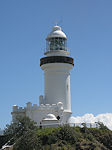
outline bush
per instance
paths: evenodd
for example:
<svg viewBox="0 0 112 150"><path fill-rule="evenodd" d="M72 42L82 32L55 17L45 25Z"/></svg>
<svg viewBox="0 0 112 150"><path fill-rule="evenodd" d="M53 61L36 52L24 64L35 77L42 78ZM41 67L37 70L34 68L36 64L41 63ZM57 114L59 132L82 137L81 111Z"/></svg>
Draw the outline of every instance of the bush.
<svg viewBox="0 0 112 150"><path fill-rule="evenodd" d="M76 143L78 135L75 131L74 128L71 127L67 125L63 126L61 126L57 133L57 138L61 140L63 140L72 144Z"/></svg>
<svg viewBox="0 0 112 150"><path fill-rule="evenodd" d="M15 145L14 146L14 150L39 150L43 147L40 145L42 145L40 140L36 134L36 132L31 130L28 131L17 140L16 141Z"/></svg>

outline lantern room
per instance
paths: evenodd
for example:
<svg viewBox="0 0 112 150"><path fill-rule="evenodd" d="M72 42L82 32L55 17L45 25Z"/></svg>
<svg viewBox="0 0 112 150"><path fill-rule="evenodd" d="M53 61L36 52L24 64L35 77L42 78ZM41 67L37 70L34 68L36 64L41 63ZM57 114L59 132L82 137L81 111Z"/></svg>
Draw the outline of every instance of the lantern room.
<svg viewBox="0 0 112 150"><path fill-rule="evenodd" d="M67 38L64 32L62 32L61 27L57 26L54 26L50 34L47 36L46 41L46 52L49 52L52 51L50 52L55 51L67 51Z"/></svg>

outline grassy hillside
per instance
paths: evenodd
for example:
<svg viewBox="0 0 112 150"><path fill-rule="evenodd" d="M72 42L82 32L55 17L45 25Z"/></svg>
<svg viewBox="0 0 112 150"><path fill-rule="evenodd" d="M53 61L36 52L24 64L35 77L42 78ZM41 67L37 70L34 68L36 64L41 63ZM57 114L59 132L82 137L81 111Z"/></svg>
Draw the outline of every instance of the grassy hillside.
<svg viewBox="0 0 112 150"><path fill-rule="evenodd" d="M7 127L5 131L5 135L8 135L5 137L8 137L8 141L10 139L9 145L10 144L14 144L14 150L112 150L112 131L111 131L102 124L100 124L100 128L99 129L95 128L87 128L85 125L83 128L77 127L71 127L67 125L66 126L62 126L58 128L50 128L40 129L34 126L32 122L30 122L30 120L25 121L25 119L16 124L12 124Z"/></svg>

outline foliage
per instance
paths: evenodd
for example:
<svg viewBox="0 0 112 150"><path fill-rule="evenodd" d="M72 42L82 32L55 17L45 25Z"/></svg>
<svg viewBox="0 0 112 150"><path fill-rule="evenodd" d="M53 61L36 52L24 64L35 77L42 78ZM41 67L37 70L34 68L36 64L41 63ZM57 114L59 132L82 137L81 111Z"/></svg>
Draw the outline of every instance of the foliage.
<svg viewBox="0 0 112 150"><path fill-rule="evenodd" d="M101 123L99 124L99 128L87 128L85 124L84 123L82 128L78 127L71 127L67 125L61 126L58 128L43 128L41 129L35 126L35 123L30 120L30 119L26 117L24 118L19 118L17 122L7 126L5 130L5 136L7 135L8 138L4 140L6 141L4 142L9 141L9 136L10 138L10 143L14 144L14 150L61 150L111 150L112 148L112 131L111 131Z"/></svg>
<svg viewBox="0 0 112 150"><path fill-rule="evenodd" d="M111 132L108 128L108 131L105 127L105 129L100 128L102 129L90 129L90 131L91 133L98 142L103 143L104 146L110 150L112 149L112 130Z"/></svg>
<svg viewBox="0 0 112 150"><path fill-rule="evenodd" d="M9 135L0 135L0 150L4 144L5 146L5 142L6 144L9 139L10 139Z"/></svg>
<svg viewBox="0 0 112 150"><path fill-rule="evenodd" d="M36 124L27 117L19 117L21 118L17 118L17 122L13 123L9 124L11 125L6 125L6 127L4 131L4 135L8 135L10 140L9 139L8 144L14 144L16 140L23 136L23 135L29 131L34 130L37 128L35 125Z"/></svg>
<svg viewBox="0 0 112 150"><path fill-rule="evenodd" d="M76 143L78 136L77 132L75 132L75 130L68 125L64 125L66 126L61 126L58 131L57 133L57 137L58 139L63 140L67 142L72 144Z"/></svg>
<svg viewBox="0 0 112 150"><path fill-rule="evenodd" d="M99 128L103 130L104 128L104 130L108 130L108 127L103 124L102 122L98 122L98 124Z"/></svg>
<svg viewBox="0 0 112 150"><path fill-rule="evenodd" d="M36 132L32 130L27 131L25 134L24 134L18 139L17 139L15 144L14 145L14 150L36 150L41 149L41 145L42 145L40 140L36 134Z"/></svg>
<svg viewBox="0 0 112 150"><path fill-rule="evenodd" d="M36 126L35 127L36 123L32 121L27 117L20 117L16 119L18 120L14 123L11 123L11 125L6 125L6 127L4 131L5 136L6 135L8 134L13 135L17 135L15 136L19 137L25 132L28 130L33 130L37 127Z"/></svg>

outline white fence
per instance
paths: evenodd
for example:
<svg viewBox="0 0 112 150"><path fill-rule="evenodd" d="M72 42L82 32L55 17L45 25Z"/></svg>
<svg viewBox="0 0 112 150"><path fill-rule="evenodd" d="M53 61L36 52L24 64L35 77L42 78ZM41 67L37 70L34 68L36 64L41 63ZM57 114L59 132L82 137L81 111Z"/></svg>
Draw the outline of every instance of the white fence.
<svg viewBox="0 0 112 150"><path fill-rule="evenodd" d="M52 128L56 127L54 128L65 125L70 125L72 127L77 127L77 126L82 128L82 127L86 126L88 128L99 128L99 124L97 123L71 123L65 124L57 123L54 123L50 124L42 124L41 123L40 128L50 128L54 127Z"/></svg>

